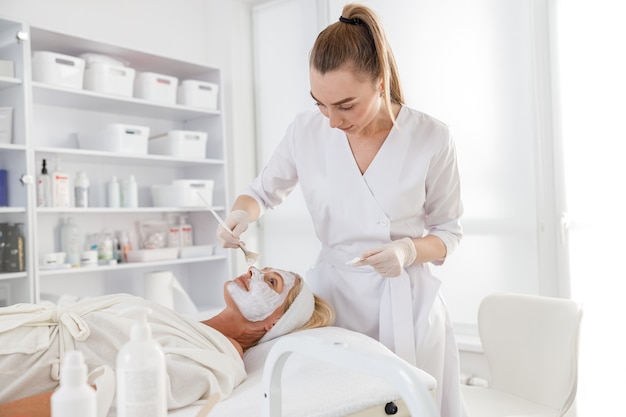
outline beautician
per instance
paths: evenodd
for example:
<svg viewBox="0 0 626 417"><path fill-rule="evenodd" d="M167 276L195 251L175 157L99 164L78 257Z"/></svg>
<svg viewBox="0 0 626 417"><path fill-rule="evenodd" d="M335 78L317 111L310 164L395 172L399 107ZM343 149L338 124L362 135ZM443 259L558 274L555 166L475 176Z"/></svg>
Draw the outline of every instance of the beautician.
<svg viewBox="0 0 626 417"><path fill-rule="evenodd" d="M463 211L455 149L447 125L405 105L395 61L378 18L372 10L356 4L344 6L341 18L319 34L310 55L310 93L318 109L297 115L267 165L244 194L238 196L226 221L234 236L220 227L216 235L224 247L237 248L240 234L267 209L280 205L299 182L322 247L318 259L306 278L312 289L332 304L336 311L336 325L364 333L379 340L407 361L427 371L438 380L437 397L442 417L458 417L466 415L460 390L458 350L446 308L439 291L441 283L429 270L428 263L441 265L458 245L462 235L460 220Z"/></svg>

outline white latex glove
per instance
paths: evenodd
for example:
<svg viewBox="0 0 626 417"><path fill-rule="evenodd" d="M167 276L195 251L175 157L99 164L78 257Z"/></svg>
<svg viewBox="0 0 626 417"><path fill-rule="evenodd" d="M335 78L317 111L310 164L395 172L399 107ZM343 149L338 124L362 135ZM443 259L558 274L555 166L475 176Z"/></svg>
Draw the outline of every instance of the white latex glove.
<svg viewBox="0 0 626 417"><path fill-rule="evenodd" d="M395 277L399 276L404 268L412 264L415 260L417 255L414 243L410 238L407 237L385 244L379 247L368 250L361 255L362 260L353 265L358 266L370 265L379 273L385 277Z"/></svg>
<svg viewBox="0 0 626 417"><path fill-rule="evenodd" d="M240 239L241 234L247 230L249 223L249 218L247 212L243 210L234 210L229 214L225 220L225 222L231 229L231 231L226 230L220 225L217 227L216 236L219 243L225 248L238 248L241 242Z"/></svg>

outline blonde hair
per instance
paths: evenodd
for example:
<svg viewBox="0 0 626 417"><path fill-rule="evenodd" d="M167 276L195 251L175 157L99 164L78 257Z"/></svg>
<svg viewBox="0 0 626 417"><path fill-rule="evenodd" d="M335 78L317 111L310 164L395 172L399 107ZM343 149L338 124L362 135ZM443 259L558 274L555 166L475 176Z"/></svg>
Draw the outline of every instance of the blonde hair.
<svg viewBox="0 0 626 417"><path fill-rule="evenodd" d="M329 326L333 324L335 320L335 314L334 310L330 304L319 296L314 295L315 307L311 317L299 330L301 330ZM303 279L299 274L292 272L297 278L296 283L287 296L284 306L284 311L286 312L300 292L303 285Z"/></svg>
<svg viewBox="0 0 626 417"><path fill-rule="evenodd" d="M395 121L392 103L401 104L405 101L394 56L385 34L379 18L373 10L365 6L356 4L346 4L343 9L341 16L342 20L331 24L318 35L310 54L310 66L322 74L336 70L345 65L351 65L356 72L374 81L382 77L385 106L392 120Z"/></svg>

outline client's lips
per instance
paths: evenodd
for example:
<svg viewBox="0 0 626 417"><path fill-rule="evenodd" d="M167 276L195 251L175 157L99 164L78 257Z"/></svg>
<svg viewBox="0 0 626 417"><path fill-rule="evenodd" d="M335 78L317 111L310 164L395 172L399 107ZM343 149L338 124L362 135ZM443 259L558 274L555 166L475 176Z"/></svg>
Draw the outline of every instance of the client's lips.
<svg viewBox="0 0 626 417"><path fill-rule="evenodd" d="M236 278L235 281L239 283L239 285L247 291L249 291L249 288L248 281L245 276L240 276Z"/></svg>

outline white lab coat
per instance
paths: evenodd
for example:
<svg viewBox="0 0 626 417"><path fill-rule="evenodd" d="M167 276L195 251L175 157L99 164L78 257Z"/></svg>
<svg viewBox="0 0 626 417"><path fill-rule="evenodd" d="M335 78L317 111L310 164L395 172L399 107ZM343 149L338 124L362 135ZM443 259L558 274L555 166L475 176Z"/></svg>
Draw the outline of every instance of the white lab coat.
<svg viewBox="0 0 626 417"><path fill-rule="evenodd" d="M279 205L299 182L322 248L317 261L307 275L307 281L313 290L332 304L337 312L337 325L366 334L379 340L402 357L433 375L438 381L438 399L443 417L465 416L459 381L458 349L444 303L439 294L440 281L429 272L427 265L412 265L398 278L384 278L371 267L352 267L344 264L366 250L403 237L417 238L429 233L440 237L446 246L448 256L455 250L462 235L459 219L463 212L455 150L447 126L427 115L403 106L398 115L396 124L365 173L361 174L344 133L330 127L327 119L317 110L301 114L292 123L270 161L245 193L257 199L262 210Z"/></svg>

